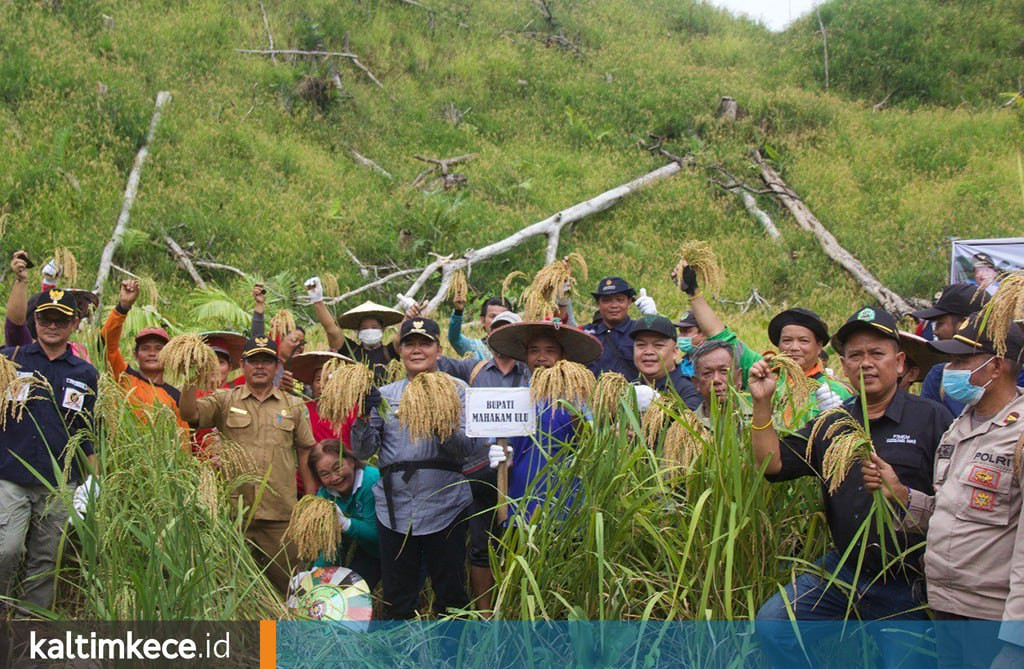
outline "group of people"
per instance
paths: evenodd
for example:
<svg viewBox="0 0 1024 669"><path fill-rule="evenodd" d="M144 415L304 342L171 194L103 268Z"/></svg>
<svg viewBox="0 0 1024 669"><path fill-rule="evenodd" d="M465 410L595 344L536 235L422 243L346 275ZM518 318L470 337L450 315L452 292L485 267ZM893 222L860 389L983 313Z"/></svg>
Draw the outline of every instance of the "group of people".
<svg viewBox="0 0 1024 669"><path fill-rule="evenodd" d="M405 391L418 374L441 371L452 378L464 408L466 388L525 388L536 371L566 360L586 365L595 375L616 371L636 386L641 412L660 393L684 405L714 431L726 421L751 435L753 461L772 482L814 475L822 480L823 506L834 546L819 561L820 570L799 574L763 606L756 617L762 648L778 667L805 662L798 637L779 626L790 620L833 620L853 614L862 619L924 619L926 603L939 619L1024 620L1024 532L1020 528L1024 394L1020 381L1024 334L1018 324L996 333L980 314L990 295L967 283L947 286L933 307L913 314L934 331L934 341L901 330L895 317L877 306L859 309L833 333L815 311L789 308L773 316L765 333L774 350L761 351L744 343L703 298L695 269L684 265L676 279L690 307L675 321L659 313L654 300L619 277L603 277L592 292L598 310L592 322L577 327L569 304L550 320L524 321L503 298L486 299L479 312L484 338L464 335L465 300L455 302L446 337L458 357L444 355L440 325L414 305L404 312L368 301L334 318L318 277L305 282L307 295L332 351L304 352L305 332L299 327L271 339L264 324L265 290L257 285L251 333L211 332L203 335L221 362L221 388L209 393L167 385L159 353L170 337L162 328L146 328L135 334L132 363L120 354L122 330L140 288L126 280L100 334L108 370L139 407L166 406L199 456L227 438L243 446L267 476L260 495L252 485L241 492L253 512L245 533L271 581L284 593L296 563L294 549L283 539L291 512L301 494L313 494L336 502L343 541L337 555L322 555L317 564L345 564L380 590L381 612L389 620L415 617L425 577L430 577L435 612L491 607L490 544L500 532L496 518L498 468L509 471L508 498L518 506L514 522L526 522L546 493L546 464L572 442L587 409L549 401L537 406L536 432L501 443L467 436L463 423L446 438L414 438L396 416ZM78 291L51 286L29 298L25 258L17 252L10 263L16 280L7 305L7 346L0 351L24 373L47 380L57 402L28 402L33 421L6 421L0 437L0 582L4 593L45 608L53 602L52 567L67 512L47 503L47 487L26 468L26 462L53 484L51 457L59 459L69 438L87 428L100 373L70 341L89 304ZM323 419L316 408L326 363L332 359L367 364L374 372L375 385L340 426ZM829 424L848 416L868 427L873 452L830 493L823 472L826 452L841 432L814 428L821 414ZM1024 660L1024 635L1005 624L998 639L946 641L939 658L951 666L1019 666ZM778 353L791 359L815 389L803 407L772 401L790 380L771 361ZM880 489L900 523L896 547L862 528ZM906 653L880 634L883 655L894 666ZM846 384L828 366L828 346L839 354ZM857 540L867 545L861 565L846 559ZM388 383L389 364L397 359L403 368L399 380ZM855 598L832 584L836 574L857 591ZM86 438L78 446L90 458L93 446ZM72 480L83 481L90 472L72 471ZM385 332L397 324L397 335L386 343ZM85 496L103 483L89 480Z"/></svg>

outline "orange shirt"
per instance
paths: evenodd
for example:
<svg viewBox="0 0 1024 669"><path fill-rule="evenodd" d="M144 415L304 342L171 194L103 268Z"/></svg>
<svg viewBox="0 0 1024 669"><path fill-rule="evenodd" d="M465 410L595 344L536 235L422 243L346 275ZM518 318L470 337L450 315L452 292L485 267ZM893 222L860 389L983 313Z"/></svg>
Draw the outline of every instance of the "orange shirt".
<svg viewBox="0 0 1024 669"><path fill-rule="evenodd" d="M138 405L148 405L163 404L172 410L180 428L188 435L189 425L181 419L178 405L180 394L178 390L168 384L155 385L145 378L136 370L128 366L120 350L119 344L126 317L115 308L111 312L100 332L105 349L105 356L110 371L121 386L127 391L132 402ZM140 417L142 412L136 412Z"/></svg>

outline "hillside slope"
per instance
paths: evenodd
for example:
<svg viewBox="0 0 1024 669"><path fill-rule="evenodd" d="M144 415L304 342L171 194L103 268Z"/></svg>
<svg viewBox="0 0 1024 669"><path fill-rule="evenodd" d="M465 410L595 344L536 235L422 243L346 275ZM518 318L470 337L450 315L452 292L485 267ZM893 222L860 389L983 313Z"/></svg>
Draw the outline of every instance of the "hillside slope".
<svg viewBox="0 0 1024 669"><path fill-rule="evenodd" d="M259 3L168 2L16 2L1 6L0 60L0 205L8 223L0 252L24 245L39 259L60 243L75 251L87 286L120 210L125 180L146 131L157 90L173 92L146 166L119 266L156 279L162 288L161 313L186 322L191 283L158 242L166 232L204 256L291 285L313 273L331 271L349 289L364 282L345 247L366 264L421 267L433 252L446 254L478 247L660 166L664 161L636 148L637 141L657 133L675 154L693 153L703 165L719 165L756 185L748 151L770 145L779 170L832 232L886 284L906 296L929 297L946 275L948 237L1003 236L1019 232L1022 212L1014 140L1021 128L1019 112L992 104L958 108L894 106L878 114L841 91L828 93L792 59L796 32L778 36L698 2L549 0L550 18L528 0L436 0L431 11L396 0L263 2L276 47L351 52L382 82L383 91L348 60L241 54L237 48L265 48L268 40ZM666 313L683 305L666 276L676 244L693 236L711 241L722 258L728 279L721 298L742 302L754 287L774 305L804 303L835 323L869 298L763 195L759 199L785 235L782 245L768 243L736 198L708 183L714 173L695 167L580 225L562 239L562 249L583 252L593 275L622 274L654 294ZM463 189L422 191L409 185L426 165L412 158L417 153L440 158L476 152L479 157L457 168L467 178ZM471 285L483 294L492 293L510 269L536 270L544 262L540 242L472 270ZM722 306L744 334L761 336L769 314ZM722 94L737 98L747 115L735 124L718 122L713 113ZM228 273L205 273L242 303L248 285ZM351 146L395 176L390 180L352 161ZM408 284L398 283L375 299L388 300ZM335 62L345 94L330 85Z"/></svg>

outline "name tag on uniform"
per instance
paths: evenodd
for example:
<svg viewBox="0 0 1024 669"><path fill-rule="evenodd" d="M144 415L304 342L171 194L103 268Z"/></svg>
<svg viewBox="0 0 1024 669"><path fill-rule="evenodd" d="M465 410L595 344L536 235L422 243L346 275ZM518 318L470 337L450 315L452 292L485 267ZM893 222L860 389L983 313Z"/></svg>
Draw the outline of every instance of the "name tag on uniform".
<svg viewBox="0 0 1024 669"><path fill-rule="evenodd" d="M248 411L232 406L229 409L230 412L242 415L248 415Z"/></svg>
<svg viewBox="0 0 1024 669"><path fill-rule="evenodd" d="M65 388L64 397L62 404L63 408L78 412L83 409L85 396L84 393L79 390L72 388Z"/></svg>
<svg viewBox="0 0 1024 669"><path fill-rule="evenodd" d="M80 381L71 378L66 379L66 384L77 388L83 392L89 391L88 385Z"/></svg>
<svg viewBox="0 0 1024 669"><path fill-rule="evenodd" d="M8 390L6 394L8 399L15 402L25 402L29 400L30 386L26 381L17 385L17 392L12 394L11 390ZM33 372L17 372L17 377L20 379L29 378L33 376Z"/></svg>

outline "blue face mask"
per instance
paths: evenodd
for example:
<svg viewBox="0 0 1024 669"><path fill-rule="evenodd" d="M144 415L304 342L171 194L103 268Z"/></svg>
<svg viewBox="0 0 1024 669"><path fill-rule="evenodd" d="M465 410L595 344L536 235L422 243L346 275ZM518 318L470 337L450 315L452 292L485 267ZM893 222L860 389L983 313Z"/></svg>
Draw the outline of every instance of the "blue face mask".
<svg viewBox="0 0 1024 669"><path fill-rule="evenodd" d="M948 366L943 369L942 380L942 389L951 399L971 407L979 402L991 380L983 386L978 386L971 383L970 378L973 374L993 360L994 355L973 370L951 370Z"/></svg>
<svg viewBox="0 0 1024 669"><path fill-rule="evenodd" d="M694 347L692 341L692 337L685 337L681 336L677 338L677 345L681 352L688 354L692 351Z"/></svg>

